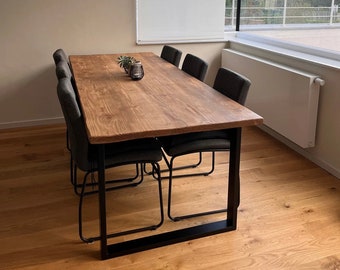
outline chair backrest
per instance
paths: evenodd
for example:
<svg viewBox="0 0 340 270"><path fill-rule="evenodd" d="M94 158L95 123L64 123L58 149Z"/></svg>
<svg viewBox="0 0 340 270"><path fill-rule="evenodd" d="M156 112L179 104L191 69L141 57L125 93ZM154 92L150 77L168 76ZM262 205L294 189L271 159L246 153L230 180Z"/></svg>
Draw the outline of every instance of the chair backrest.
<svg viewBox="0 0 340 270"><path fill-rule="evenodd" d="M69 60L68 57L63 49L59 48L61 49L57 49L53 54L53 58L56 65L57 64L61 61L64 61L69 64Z"/></svg>
<svg viewBox="0 0 340 270"><path fill-rule="evenodd" d="M202 81L204 80L207 71L208 65L205 61L204 61L198 57L191 54L187 54L183 62L182 69L184 71L194 77Z"/></svg>
<svg viewBox="0 0 340 270"><path fill-rule="evenodd" d="M160 57L169 62L177 67L178 67L181 59L182 53L181 51L168 45L164 45L162 50L161 55Z"/></svg>
<svg viewBox="0 0 340 270"><path fill-rule="evenodd" d="M62 60L56 64L56 70L55 68L56 74L56 75L58 79L59 80L63 78L67 78L71 80L72 85L75 90L77 89L75 81L73 75L69 66L68 63Z"/></svg>
<svg viewBox="0 0 340 270"><path fill-rule="evenodd" d="M214 83L213 88L232 99L241 104L244 105L246 100L249 88L251 84L250 80L244 76L231 70L224 68L219 68Z"/></svg>
<svg viewBox="0 0 340 270"><path fill-rule="evenodd" d="M94 158L91 156L94 152L91 146L88 141L86 130L82 113L78 104L76 95L69 78L61 78L58 82L57 91L58 97L62 110L66 123L70 140L71 151L73 159L79 168L85 171L91 169L91 160Z"/></svg>
<svg viewBox="0 0 340 270"><path fill-rule="evenodd" d="M70 78L70 80L73 76L68 64L66 61L60 60L56 65L55 72L56 70L56 75L58 79L65 78Z"/></svg>

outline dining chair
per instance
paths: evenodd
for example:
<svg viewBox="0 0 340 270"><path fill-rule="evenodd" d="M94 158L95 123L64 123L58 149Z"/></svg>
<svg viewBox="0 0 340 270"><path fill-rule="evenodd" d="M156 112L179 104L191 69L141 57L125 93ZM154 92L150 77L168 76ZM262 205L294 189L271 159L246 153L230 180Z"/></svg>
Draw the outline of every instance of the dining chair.
<svg viewBox="0 0 340 270"><path fill-rule="evenodd" d="M184 59L182 66L182 70L188 74L196 78L201 81L204 81L205 76L207 71L208 65L205 61L198 57L192 54L187 54ZM196 163L188 165L174 167L173 170L179 170L198 167L202 162L202 154L200 151L198 154L198 160ZM190 176L193 174L183 174L181 175L176 175L176 177ZM208 175L211 171L210 169L208 172L202 173L202 175ZM162 172L165 172L169 170L167 170L162 170ZM168 178L166 177L162 176L164 177L162 178Z"/></svg>
<svg viewBox="0 0 340 270"><path fill-rule="evenodd" d="M69 66L65 60L56 60L55 71L57 79L59 80L63 78L66 78L70 80L72 84L74 89L75 89L74 85L74 81L73 76L70 70ZM73 180L73 160L71 156L70 161L70 170L71 178L70 176L71 182L71 183L74 187L75 192L77 193L76 184ZM70 144L70 140L67 126L66 128L66 148L70 151L71 151Z"/></svg>
<svg viewBox="0 0 340 270"><path fill-rule="evenodd" d="M56 61L56 65L55 70L57 79L59 80L63 78L68 78L71 82L74 90L76 87L73 75L67 62L63 58L58 61ZM72 156L70 158L70 172L71 178L70 176L71 184L73 185L75 193L79 195L81 193L77 190L82 187L77 183L76 178L75 176L74 178L74 172L73 170L74 168ZM71 150L70 145L70 141L68 129L66 126L66 147L70 152Z"/></svg>
<svg viewBox="0 0 340 270"><path fill-rule="evenodd" d="M59 60L57 59L55 60L56 64L55 72L58 80L62 78L69 78L71 81L74 88L75 90L75 82L73 76L73 75L68 64L64 59L60 58ZM68 131L66 128L66 146L69 151L70 151L69 140Z"/></svg>
<svg viewBox="0 0 340 270"><path fill-rule="evenodd" d="M72 73L68 65L63 59L56 64L56 75L58 79L59 80L63 78L68 78L71 82L76 95L76 98L78 98L75 81ZM79 184L77 180L77 171L74 164L73 163L72 154L71 152L70 165L70 170L71 178L70 176L71 184L72 184L74 188L74 192L78 195L80 195L82 184ZM124 179L120 179L119 182L128 181L126 182L132 181L138 178L140 173L139 169L138 164L136 164L135 173L133 176L130 176ZM69 151L71 150L70 147L70 140L69 135L68 128L66 128L66 146ZM117 180L114 180L106 182L109 184L113 183L118 181ZM92 186L91 182L88 186Z"/></svg>
<svg viewBox="0 0 340 270"><path fill-rule="evenodd" d="M187 54L183 62L182 66L182 70L188 74L192 76L201 81L204 81L205 76L207 71L208 65L205 61L198 57L191 54ZM196 163L188 165L174 167L173 170L180 170L189 168L193 168L197 167L201 164L202 160L202 154L201 151L198 155L198 160ZM185 176L191 176L191 174L187 175L186 174L184 175L176 175L176 177ZM161 171L166 173L169 169L165 169ZM145 167L145 172L149 174L152 172L148 172ZM203 173L202 174L208 175L210 171L209 172ZM162 178L168 178L166 177L162 176L164 177Z"/></svg>
<svg viewBox="0 0 340 270"><path fill-rule="evenodd" d="M76 87L72 72L71 71L68 59L65 53L62 49L58 49L53 53L53 57L55 64L55 70L58 81L61 78L69 78L71 81L74 88ZM68 134L68 130L66 130L66 146L68 150L70 150Z"/></svg>
<svg viewBox="0 0 340 270"><path fill-rule="evenodd" d="M93 190L85 192L89 175L91 180L95 180L95 172L98 171L97 149L97 145L89 143L82 113L77 101L76 95L69 78L63 78L58 81L57 91L58 97L66 123L69 131L71 151L71 155L75 166L75 172L78 169L85 172L83 180L79 203L78 214L78 226L80 239L85 242L89 243L100 239L100 236L89 237L85 237L83 233L82 213L84 197L98 192L98 190ZM132 164L140 164L141 168L143 163L147 163L151 164L153 169L157 175L159 202L160 214L160 221L156 224L135 229L118 232L107 235L107 237L114 237L149 230L153 230L159 227L163 223L164 217L163 211L162 192L160 170L158 162L162 159L162 152L159 142L153 138L148 138L144 139L105 144L105 167L110 168ZM142 171L138 182L133 181L129 183L119 184L106 189L106 191L136 186L143 182L143 173ZM125 188L123 192L128 192Z"/></svg>
<svg viewBox="0 0 340 270"><path fill-rule="evenodd" d="M174 160L178 157L195 153L210 152L212 155L212 169L210 173L214 172L215 160L215 152L222 151L230 151L230 133L226 130L218 130L216 131L196 132L192 133L170 136L159 138L163 149L163 156L169 170L168 210L168 215L171 220L176 221L187 218L223 212L227 209L221 209L173 217L171 213L172 189L174 174L173 176ZM213 87L217 91L239 103L244 105L251 82L245 77L231 70L223 68L220 68L216 76ZM192 173L184 176L189 176L202 175L202 173Z"/></svg>
<svg viewBox="0 0 340 270"><path fill-rule="evenodd" d="M164 45L161 53L160 57L170 63L178 67L181 59L182 53L183 52L173 47L168 45Z"/></svg>
<svg viewBox="0 0 340 270"><path fill-rule="evenodd" d="M208 68L208 64L205 61L198 57L192 54L187 54L184 59L182 66L182 70L192 76L203 82ZM180 166L175 168L172 169L174 170L178 170L198 167L202 162L202 154L200 151L198 155L198 160L196 163L189 165Z"/></svg>
<svg viewBox="0 0 340 270"><path fill-rule="evenodd" d="M200 58L196 56L191 54L187 54L184 59L183 62L182 66L182 70L201 81L204 81L205 76L207 71L208 65L205 61Z"/></svg>

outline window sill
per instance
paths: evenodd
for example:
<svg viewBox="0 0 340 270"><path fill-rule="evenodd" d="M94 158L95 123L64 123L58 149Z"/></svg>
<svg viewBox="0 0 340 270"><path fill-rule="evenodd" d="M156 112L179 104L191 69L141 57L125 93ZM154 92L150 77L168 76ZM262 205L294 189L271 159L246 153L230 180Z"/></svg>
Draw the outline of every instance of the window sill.
<svg viewBox="0 0 340 270"><path fill-rule="evenodd" d="M230 32L225 34L225 40L231 43L243 45L249 47L255 48L263 51L277 54L283 56L299 59L312 63L336 69L340 69L340 53L333 52L322 49L301 45L289 42L280 41L273 38L263 37L257 35L245 33L237 32Z"/></svg>

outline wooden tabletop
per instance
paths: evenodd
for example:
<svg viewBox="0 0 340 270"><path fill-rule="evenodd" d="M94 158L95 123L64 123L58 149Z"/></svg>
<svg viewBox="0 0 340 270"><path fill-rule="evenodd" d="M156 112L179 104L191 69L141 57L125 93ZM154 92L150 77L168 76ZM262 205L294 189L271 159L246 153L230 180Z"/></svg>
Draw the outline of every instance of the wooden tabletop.
<svg viewBox="0 0 340 270"><path fill-rule="evenodd" d="M216 130L262 124L263 118L243 106L231 100L204 83L196 79L152 53L128 53L126 54L96 55L76 55L70 56L70 60L75 79L90 143L97 144L115 142L139 138L154 137L199 131ZM141 61L143 65L145 74L143 80L133 81L116 62L119 55L130 55Z"/></svg>

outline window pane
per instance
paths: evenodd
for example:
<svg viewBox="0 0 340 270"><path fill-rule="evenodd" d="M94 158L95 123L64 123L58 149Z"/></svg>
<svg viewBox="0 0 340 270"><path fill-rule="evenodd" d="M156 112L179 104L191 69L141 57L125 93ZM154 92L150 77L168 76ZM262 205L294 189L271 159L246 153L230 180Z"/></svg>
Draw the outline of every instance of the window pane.
<svg viewBox="0 0 340 270"><path fill-rule="evenodd" d="M330 25L340 23L339 0L241 0L241 9L240 28L266 27L267 28L281 26L304 26L320 24L325 24ZM233 29L236 21L236 10L237 0L226 0L225 21L226 29Z"/></svg>
<svg viewBox="0 0 340 270"><path fill-rule="evenodd" d="M247 31L251 33L305 45L335 51L340 51L338 44L340 43L340 35L339 31L340 23L340 0L242 0L241 3L240 31ZM225 27L226 31L235 30L236 24L236 14L237 0L226 0L225 21Z"/></svg>

